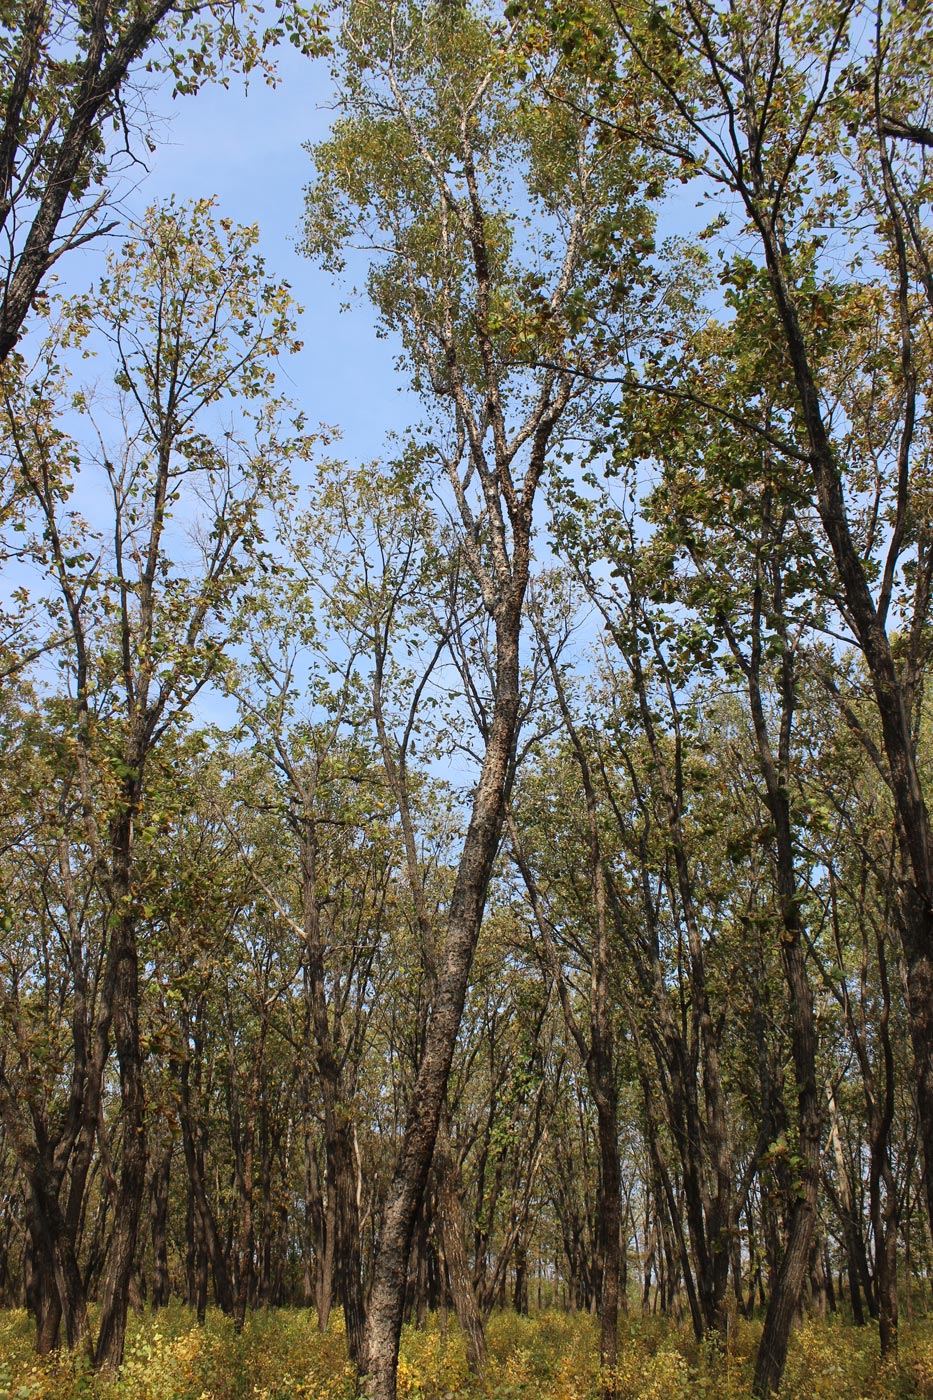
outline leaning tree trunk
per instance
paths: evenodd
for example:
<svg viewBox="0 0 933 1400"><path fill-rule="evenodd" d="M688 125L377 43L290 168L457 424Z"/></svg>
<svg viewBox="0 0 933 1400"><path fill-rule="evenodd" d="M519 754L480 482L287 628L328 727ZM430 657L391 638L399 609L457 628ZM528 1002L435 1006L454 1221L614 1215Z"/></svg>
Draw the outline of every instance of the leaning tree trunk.
<svg viewBox="0 0 933 1400"><path fill-rule="evenodd" d="M810 465L819 515L834 558L845 600L871 681L889 773L898 842L903 863L899 927L907 974L909 1024L915 1064L915 1088L924 1158L928 1218L933 1230L933 845L929 812L922 786L913 732L909 689L899 676L883 616L875 606L865 566L850 528L841 474L823 417L820 396L787 270L790 258L777 229L765 220L759 224L773 297L784 332L810 448Z"/></svg>
<svg viewBox="0 0 933 1400"><path fill-rule="evenodd" d="M511 594L500 607L496 621L496 684L492 723L450 904L446 935L438 967L436 994L426 1029L423 1049L396 1170L387 1198L368 1311L363 1369L369 1400L395 1400L398 1349L403 1313L407 1265L418 1208L426 1187L493 863L499 846L519 713L519 637L527 564L524 560L519 582L512 581Z"/></svg>

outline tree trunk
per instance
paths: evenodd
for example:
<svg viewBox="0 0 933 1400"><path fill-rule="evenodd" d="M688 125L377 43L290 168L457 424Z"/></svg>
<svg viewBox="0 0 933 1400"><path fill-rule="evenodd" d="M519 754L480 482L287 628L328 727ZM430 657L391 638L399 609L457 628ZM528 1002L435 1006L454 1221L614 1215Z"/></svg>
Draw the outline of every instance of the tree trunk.
<svg viewBox="0 0 933 1400"><path fill-rule="evenodd" d="M485 1374L486 1352L484 1325L478 1306L466 1253L464 1224L455 1163L453 1159L446 1123L442 1122L435 1147L434 1167L438 1186L438 1220L456 1314L465 1339L468 1368L474 1376L481 1377Z"/></svg>
<svg viewBox="0 0 933 1400"><path fill-rule="evenodd" d="M353 1147L352 1124L339 1106L325 1112L325 1132L328 1137L327 1145L329 1186L333 1191L335 1200L336 1240L335 1262L340 1300L344 1311L349 1356L353 1364L357 1366L362 1353L365 1325L365 1308L362 1285L362 1268L356 1174ZM331 1127L326 1126L331 1118Z"/></svg>
<svg viewBox="0 0 933 1400"><path fill-rule="evenodd" d="M602 1272L599 1300L601 1366L607 1374L603 1393L610 1398L615 1392L615 1386L609 1374L617 1367L620 1262L621 1192L618 1140L617 1095L612 1057L603 1050L598 1063L593 1064L592 1075L599 1092L596 1100L600 1157L600 1175L597 1230L598 1248Z"/></svg>
<svg viewBox="0 0 933 1400"><path fill-rule="evenodd" d="M765 218L759 224L774 301L782 323L810 445L810 461L820 519L831 548L847 606L870 677L881 727L895 809L897 838L903 863L903 876L900 882L900 933L907 971L908 1005L920 1130L924 1153L928 1217L933 1228L933 849L929 814L919 773L908 692L899 677L884 620L875 606L863 560L850 528L841 475L823 417L820 396L787 271L789 257L778 230Z"/></svg>
<svg viewBox="0 0 933 1400"><path fill-rule="evenodd" d="M807 978L796 901L785 902L782 960L790 996L792 1050L798 1095L799 1176L787 1243L769 1303L757 1356L753 1385L754 1394L764 1398L778 1390L783 1374L791 1329L798 1311L802 1290L808 1274L811 1245L815 1227L820 1155L820 1120L815 1068L816 1042L811 989Z"/></svg>
<svg viewBox="0 0 933 1400"><path fill-rule="evenodd" d="M167 1231L169 1184L173 1144L170 1143L165 1150L153 1175L151 1201L151 1233L153 1257L153 1276L152 1303L154 1310L163 1307L169 1302L170 1292L167 1245Z"/></svg>
<svg viewBox="0 0 933 1400"><path fill-rule="evenodd" d="M139 1025L139 990L135 911L133 901L134 823L140 803L140 779L136 775L121 795L122 804L113 835L112 918L116 921L113 1020L114 1041L120 1073L122 1144L119 1188L116 1199L111 1244L103 1292L95 1361L97 1367L115 1371L122 1362L130 1284L145 1193L147 1162L146 1121ZM142 754L133 752L130 763L138 776L142 768Z"/></svg>
<svg viewBox="0 0 933 1400"><path fill-rule="evenodd" d="M897 1229L893 1209L885 1211L876 1259L876 1273L878 1289L880 1351L882 1359L896 1358L898 1349L898 1336Z"/></svg>
<svg viewBox="0 0 933 1400"><path fill-rule="evenodd" d="M749 700L765 791L765 801L772 820L780 921L781 960L789 999L791 1047L797 1096L798 1163L788 1237L768 1307L756 1361L752 1391L763 1398L780 1388L790 1335L808 1273L816 1216L820 1166L821 1115L816 1076L817 1042L812 993L807 972L801 911L801 895L796 878L789 784L796 689L793 648L789 644L783 616L783 586L775 542L780 526L774 527L766 504L762 514L762 539L754 593L751 655L746 667ZM765 577L773 591L767 605L773 609L776 629L783 643L778 680L780 700L779 734L776 753L772 746L760 687L763 643L761 627Z"/></svg>
<svg viewBox="0 0 933 1400"><path fill-rule="evenodd" d="M443 950L439 961L436 993L425 1031L423 1049L396 1170L387 1196L369 1306L362 1370L370 1400L395 1400L397 1364L407 1266L415 1220L433 1158L437 1133L490 876L500 839L518 721L520 621L527 565L524 576L501 608L496 625L496 685L492 723L452 895Z"/></svg>
<svg viewBox="0 0 933 1400"><path fill-rule="evenodd" d="M514 1251L515 1269L515 1275L513 1293L513 1309L519 1315L527 1317L529 1310L528 1269L527 1249L524 1242L518 1242Z"/></svg>
<svg viewBox="0 0 933 1400"><path fill-rule="evenodd" d="M191 1097L190 1078L190 1061L186 1058L179 1064L175 1064L180 1093L179 1115L192 1204L196 1219L195 1235L198 1242L196 1254L199 1273L201 1251L205 1252L210 1261L218 1304L223 1312L229 1315L233 1307L232 1289L226 1255L220 1239L214 1214L207 1196L204 1174L204 1162L201 1129ZM200 1287L195 1287L200 1314ZM195 1040L195 1054L199 1054L199 1043Z"/></svg>
<svg viewBox="0 0 933 1400"><path fill-rule="evenodd" d="M60 1324L64 1320L67 1343L71 1349L90 1348L90 1333L85 1290L74 1249L74 1244L45 1164L38 1160L29 1176L30 1194L29 1229L34 1245L33 1256L38 1290L37 1349L42 1355L57 1347Z"/></svg>

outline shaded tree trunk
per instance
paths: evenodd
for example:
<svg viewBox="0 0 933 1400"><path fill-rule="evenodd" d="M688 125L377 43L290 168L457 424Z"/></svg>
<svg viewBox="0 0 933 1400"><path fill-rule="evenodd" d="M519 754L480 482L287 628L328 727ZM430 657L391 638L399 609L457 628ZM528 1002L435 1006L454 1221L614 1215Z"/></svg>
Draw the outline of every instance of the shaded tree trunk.
<svg viewBox="0 0 933 1400"><path fill-rule="evenodd" d="M758 683L761 638L756 628L749 683L752 714L765 784L767 805L773 821L781 927L781 960L788 992L791 1046L797 1095L799 1174L786 1245L767 1311L755 1367L753 1390L760 1397L778 1391L784 1370L790 1334L808 1273L811 1247L815 1228L820 1164L821 1119L816 1077L816 1035L812 992L807 974L798 888L794 869L793 842L787 783L794 698L793 653L787 645L781 665L782 714L777 767L772 754Z"/></svg>
<svg viewBox="0 0 933 1400"><path fill-rule="evenodd" d="M233 1307L232 1291L226 1254L220 1238L214 1214L208 1199L204 1171L204 1156L200 1125L191 1096L190 1079L190 1063L187 1057L175 1067L180 1090L179 1116L182 1132L182 1139L190 1190L190 1201L194 1216L195 1304L201 1321L206 1300L206 1282L203 1290L199 1281L202 1270L202 1256L210 1261L218 1304L223 1312L229 1315ZM195 1037L195 1055L199 1054L199 1039Z"/></svg>
<svg viewBox="0 0 933 1400"><path fill-rule="evenodd" d="M122 1147L119 1186L115 1204L112 1236L101 1305L101 1314L95 1357L96 1366L114 1371L122 1362L130 1289L146 1183L147 1157L145 1106L139 1028L139 992L135 918L132 908L133 825L139 802L139 789L135 786L124 798L125 810L119 817L115 844L113 893L119 932L117 941L113 1023L114 1039L120 1075L122 1131ZM141 755L135 765L141 770Z"/></svg>
<svg viewBox="0 0 933 1400"><path fill-rule="evenodd" d="M153 1175L151 1190L151 1233L153 1260L152 1306L158 1310L170 1301L170 1282L168 1264L167 1237L168 1205L171 1162L174 1145L170 1143L165 1149Z"/></svg>
<svg viewBox="0 0 933 1400"><path fill-rule="evenodd" d="M484 1323L478 1305L466 1252L465 1231L456 1165L454 1161L446 1123L442 1121L435 1148L434 1166L438 1190L438 1222L456 1314L465 1339L468 1366L472 1375L483 1377L486 1365L486 1349Z"/></svg>

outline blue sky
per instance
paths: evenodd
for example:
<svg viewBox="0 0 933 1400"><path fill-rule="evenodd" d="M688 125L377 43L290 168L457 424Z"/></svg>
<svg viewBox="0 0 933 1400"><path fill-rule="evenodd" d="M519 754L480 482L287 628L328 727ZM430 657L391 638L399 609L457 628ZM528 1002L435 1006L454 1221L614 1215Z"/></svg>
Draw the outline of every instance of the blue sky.
<svg viewBox="0 0 933 1400"><path fill-rule="evenodd" d="M269 277L288 281L304 310L300 319L301 353L284 357L280 365L280 388L304 411L310 429L324 423L341 433L328 454L363 463L393 451L387 435L403 432L421 418L421 407L393 363L399 347L376 335L372 307L296 251L304 194L314 168L303 143L326 136L332 115L330 80L326 62L305 59L286 44L278 52L281 80L274 89L257 79L245 94L242 79L231 78L229 89L210 84L195 96L171 100L171 82L150 91L146 100L154 121L154 151L148 154L139 140L134 148L147 156L145 169L136 161L119 179L107 217L121 220L115 232L65 256L53 272L60 292L81 291L103 272L106 249L130 231L153 202L216 196L219 213L243 224L258 224ZM101 484L96 471L79 483L73 501L94 525L99 501L103 503L103 526L109 521L109 499L99 496ZM43 592L33 565L14 562L5 571L4 590L25 584L36 597ZM203 694L196 708L202 719L231 718L228 707L213 692ZM102 370L74 355L75 374L91 383ZM36 321L31 332L42 334L41 322Z"/></svg>
<svg viewBox="0 0 933 1400"><path fill-rule="evenodd" d="M286 44L277 52L281 79L274 89L257 79L244 94L242 81L232 77L229 90L212 84L194 96L171 101L169 89L152 92L149 102L156 120L156 151L147 159L148 172L123 183L122 210L138 218L154 200L217 196L220 212L243 224L258 223L269 275L287 280L304 311L301 321L303 352L282 362L283 389L303 408L310 424L324 423L340 429L343 441L333 447L334 454L362 462L384 453L387 432L403 430L421 417L418 402L407 390L405 377L395 372L393 343L376 337L373 312L363 298L355 299L349 311L341 312L341 305L350 300L351 284L335 285L332 277L301 256L296 249L305 188L314 172L303 142L325 136L333 113L328 108L332 93L326 61L309 61ZM86 276L92 275L93 253L83 260Z"/></svg>
<svg viewBox="0 0 933 1400"><path fill-rule="evenodd" d="M245 94L242 81L232 77L229 88L210 84L194 96L172 100L170 81L149 91L148 104L153 117L155 150L147 156L147 170L136 164L123 177L117 205L127 230L155 200L217 197L219 213L242 223L258 223L269 276L287 279L304 310L301 320L302 353L282 362L282 388L303 410L309 425L326 424L339 430L340 439L329 451L352 462L366 462L393 451L387 435L404 432L423 418L423 408L394 364L399 346L376 335L374 312L364 297L352 297L352 278L340 283L296 251L306 187L314 171L304 143L325 137L333 116L333 94L327 62L307 60L286 44L278 52L280 82L273 88L256 79ZM85 285L102 270L107 239L64 259L58 270L63 288ZM357 281L365 277L365 260L360 256L356 265ZM203 696L199 709L213 714L214 703Z"/></svg>
<svg viewBox="0 0 933 1400"><path fill-rule="evenodd" d="M135 148L146 156L146 169L136 163L118 185L118 207L129 226L155 200L217 196L219 212L241 223L258 223L269 276L287 279L304 310L301 320L302 353L282 362L283 388L304 411L310 425L324 424L339 429L341 438L332 453L362 463L393 450L386 435L401 433L421 420L424 410L395 365L399 345L376 335L373 311L363 296L352 297L353 276L340 283L296 251L306 187L313 175L312 161L303 144L326 136L333 114L333 91L327 61L306 59L286 43L275 52L280 78L275 88L256 78L245 93L242 79L232 75L229 87L209 84L194 96L172 100L170 79L152 89L146 99L153 118L154 151L149 155L139 139ZM63 288L83 287L101 270L106 239L67 257L57 269ZM661 231L666 234L698 227L709 214L698 216L693 193L677 190L662 214ZM358 284L365 278L366 258L349 256Z"/></svg>

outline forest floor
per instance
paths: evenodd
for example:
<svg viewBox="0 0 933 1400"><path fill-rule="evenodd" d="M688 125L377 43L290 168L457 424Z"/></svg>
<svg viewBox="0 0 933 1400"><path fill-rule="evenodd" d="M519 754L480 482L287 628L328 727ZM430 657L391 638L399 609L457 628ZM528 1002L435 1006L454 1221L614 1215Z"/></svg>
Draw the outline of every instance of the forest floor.
<svg viewBox="0 0 933 1400"><path fill-rule="evenodd" d="M338 1315L325 1336L317 1332L312 1314L296 1310L254 1314L238 1338L229 1320L214 1312L201 1328L180 1304L132 1322L124 1366L116 1378L96 1377L71 1357L38 1360L32 1350L32 1323L24 1312L0 1313L0 1400L347 1400L355 1393ZM489 1367L483 1383L468 1380L462 1343L452 1319L445 1337L437 1317L422 1330L405 1329L399 1371L399 1395L414 1400L593 1400L600 1390L593 1319L551 1311L523 1318L507 1311L493 1316L488 1327ZM902 1328L898 1362L880 1365L876 1328L856 1329L838 1318L804 1323L793 1340L780 1400L907 1400L907 1396L933 1400L933 1317ZM738 1321L726 1347L697 1346L670 1322L637 1319L623 1323L617 1384L618 1400L747 1400L760 1323Z"/></svg>

